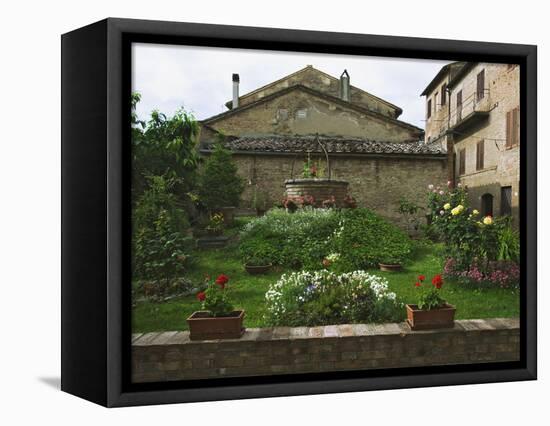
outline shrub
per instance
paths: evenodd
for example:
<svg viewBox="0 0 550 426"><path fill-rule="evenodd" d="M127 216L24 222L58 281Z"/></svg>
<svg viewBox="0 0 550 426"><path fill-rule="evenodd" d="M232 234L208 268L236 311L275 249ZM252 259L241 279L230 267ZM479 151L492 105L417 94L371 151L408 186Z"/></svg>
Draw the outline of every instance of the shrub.
<svg viewBox="0 0 550 426"><path fill-rule="evenodd" d="M222 146L222 142L217 142L213 151L206 161L199 176L198 193L200 201L210 210L214 210L222 207L233 206L238 206L244 186L242 178L237 175L237 167L233 161L231 152Z"/></svg>
<svg viewBox="0 0 550 426"><path fill-rule="evenodd" d="M446 191L437 188L429 190L428 205L431 212L432 223L439 236L445 244L445 257L453 260L455 270L468 271L472 268L479 269L479 273L484 274L488 272L489 263L499 260L510 260L515 262L519 261L519 238L516 232L511 228L511 218L507 217L495 218L488 216L482 218L477 210L468 208L466 190L461 187ZM476 271L472 270L470 275L476 275Z"/></svg>
<svg viewBox="0 0 550 426"><path fill-rule="evenodd" d="M321 262L324 256L330 252L331 237L338 224L338 211L330 210L305 208L290 214L281 209L271 209L265 216L254 219L246 225L240 234L240 254L244 261L252 257L260 257L273 264L283 265L289 267L302 267L310 269L318 269L322 266Z"/></svg>
<svg viewBox="0 0 550 426"><path fill-rule="evenodd" d="M502 288L519 287L520 271L518 263L512 260L504 260L492 261L482 265L476 261L469 265L465 268L460 266L453 258L448 258L445 264L444 272L447 277L451 277L463 284L473 284L485 286L497 286Z"/></svg>
<svg viewBox="0 0 550 426"><path fill-rule="evenodd" d="M174 183L174 179L168 179L163 176L151 176L149 180L149 187L137 201L133 216L132 231L132 257L134 272L134 276L152 282L157 288L157 293L163 294L168 290L172 281L183 274L189 264L189 239L183 236L188 224L184 211L179 208L174 194L170 192Z"/></svg>
<svg viewBox="0 0 550 426"><path fill-rule="evenodd" d="M404 262L410 255L412 246L410 240L404 232L371 211L363 208L349 209L341 211L339 225L333 236L333 251L341 254L340 262L352 270L375 267L380 263L399 264Z"/></svg>
<svg viewBox="0 0 550 426"><path fill-rule="evenodd" d="M283 275L276 283L272 284L266 294L266 321L272 325L305 326L352 323L377 322L390 322L402 320L403 315L403 305L396 300L396 295L388 290L388 285L386 279L368 273L364 271L356 271L340 275L324 270L312 272L302 271Z"/></svg>
<svg viewBox="0 0 550 426"><path fill-rule="evenodd" d="M261 256L271 263L291 267L313 270L320 269L327 265L324 259L332 254L339 254L338 266L337 270L346 271L376 266L379 262L400 263L407 259L411 251L411 243L407 236L399 229L381 218L369 210L363 208L339 210L335 209L321 209L303 208L290 215L281 209L270 210L265 216L252 220L240 234L240 254L245 259L254 256Z"/></svg>

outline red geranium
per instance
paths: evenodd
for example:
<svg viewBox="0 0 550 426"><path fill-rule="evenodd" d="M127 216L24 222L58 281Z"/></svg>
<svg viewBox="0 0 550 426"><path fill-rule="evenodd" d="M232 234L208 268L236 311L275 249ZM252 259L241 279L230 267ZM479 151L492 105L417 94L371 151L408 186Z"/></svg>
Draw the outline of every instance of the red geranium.
<svg viewBox="0 0 550 426"><path fill-rule="evenodd" d="M432 280L432 284L438 289L442 289L441 288L443 284L443 280L441 274L436 274Z"/></svg>
<svg viewBox="0 0 550 426"><path fill-rule="evenodd" d="M215 283L221 287L222 289L226 286L225 285L229 280L229 278L224 274L220 274L215 281Z"/></svg>
<svg viewBox="0 0 550 426"><path fill-rule="evenodd" d="M421 285L421 283L417 281L415 284L416 287L420 287Z"/></svg>
<svg viewBox="0 0 550 426"><path fill-rule="evenodd" d="M419 281L423 282L425 279L425 275L419 275L418 278Z"/></svg>
<svg viewBox="0 0 550 426"><path fill-rule="evenodd" d="M203 301L206 299L206 295L204 291L200 291L202 292L197 293L197 299L202 302Z"/></svg>

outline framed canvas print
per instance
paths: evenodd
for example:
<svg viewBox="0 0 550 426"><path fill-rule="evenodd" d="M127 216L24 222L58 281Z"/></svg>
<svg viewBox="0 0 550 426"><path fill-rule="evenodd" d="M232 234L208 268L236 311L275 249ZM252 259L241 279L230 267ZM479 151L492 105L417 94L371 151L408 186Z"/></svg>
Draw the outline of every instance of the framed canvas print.
<svg viewBox="0 0 550 426"><path fill-rule="evenodd" d="M62 36L62 390L107 406L119 406L536 379L536 46L118 19L107 19Z"/></svg>

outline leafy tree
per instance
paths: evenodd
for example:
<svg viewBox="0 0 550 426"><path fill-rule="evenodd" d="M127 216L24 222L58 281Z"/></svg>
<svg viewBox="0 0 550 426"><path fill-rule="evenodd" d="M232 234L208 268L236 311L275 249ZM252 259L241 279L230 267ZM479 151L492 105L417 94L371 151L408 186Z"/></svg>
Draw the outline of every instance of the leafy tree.
<svg viewBox="0 0 550 426"><path fill-rule="evenodd" d="M216 143L213 151L206 161L202 170L199 176L199 183L198 187L200 200L210 210L228 206L237 206L240 200L240 196L244 188L244 184L242 178L237 175L237 165L233 162L231 152L224 147L222 142L223 136Z"/></svg>
<svg viewBox="0 0 550 426"><path fill-rule="evenodd" d="M151 114L150 119L146 122L139 120L135 111L141 97L138 93L134 93L131 98L132 108L132 114L131 119L132 131L133 178L132 183L133 197L135 201L146 190L148 182L146 177L153 175L180 179L173 189L183 197L195 184L196 171L199 161L197 146L199 131L199 126L193 115L182 108L178 109L171 118L155 109Z"/></svg>

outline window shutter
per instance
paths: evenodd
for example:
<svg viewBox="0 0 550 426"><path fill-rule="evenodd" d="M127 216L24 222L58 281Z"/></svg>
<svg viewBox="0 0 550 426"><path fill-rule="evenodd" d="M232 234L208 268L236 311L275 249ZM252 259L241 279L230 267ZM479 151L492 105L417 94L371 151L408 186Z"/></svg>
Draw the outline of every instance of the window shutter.
<svg viewBox="0 0 550 426"><path fill-rule="evenodd" d="M466 160L465 153L465 149L461 149L459 153L459 175L461 175L465 174L465 158Z"/></svg>
<svg viewBox="0 0 550 426"><path fill-rule="evenodd" d="M462 118L462 90L457 93L456 105L457 109L456 116L457 114L457 121L460 121Z"/></svg>
<svg viewBox="0 0 550 426"><path fill-rule="evenodd" d="M519 109L515 108L512 115L513 119L512 123L513 139L513 145L517 145L519 142Z"/></svg>
<svg viewBox="0 0 550 426"><path fill-rule="evenodd" d="M506 114L506 147L511 147L512 145L512 111L508 111Z"/></svg>
<svg viewBox="0 0 550 426"><path fill-rule="evenodd" d="M482 170L484 167L484 140L482 140L477 143L476 162L476 170Z"/></svg>
<svg viewBox="0 0 550 426"><path fill-rule="evenodd" d="M446 93L447 85L445 82L442 86L441 91L441 105L445 105L446 103Z"/></svg>
<svg viewBox="0 0 550 426"><path fill-rule="evenodd" d="M484 96L485 76L485 70L482 70L478 73L477 78L477 99L479 100L483 98Z"/></svg>

